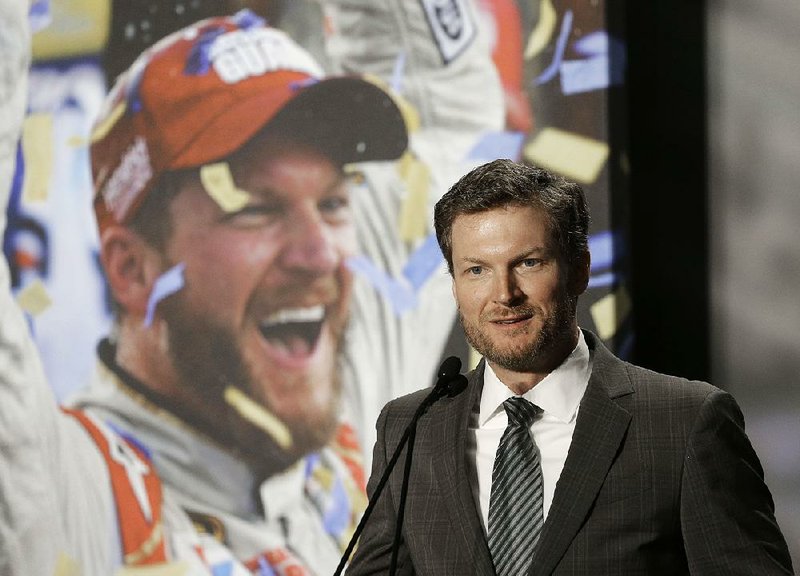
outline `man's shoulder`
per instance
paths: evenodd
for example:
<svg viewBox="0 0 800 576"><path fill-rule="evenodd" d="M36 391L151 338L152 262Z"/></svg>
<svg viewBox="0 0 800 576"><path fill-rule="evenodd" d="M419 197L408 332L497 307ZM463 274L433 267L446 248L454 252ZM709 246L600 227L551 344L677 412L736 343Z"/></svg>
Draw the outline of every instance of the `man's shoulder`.
<svg viewBox="0 0 800 576"><path fill-rule="evenodd" d="M622 361L622 365L628 380L632 394L626 396L622 402L631 410L639 415L646 414L659 421L662 417L677 418L681 413L681 420L693 421L707 407L721 402L725 404L736 404L731 395L720 388L707 382L659 372L645 367Z"/></svg>
<svg viewBox="0 0 800 576"><path fill-rule="evenodd" d="M647 397L659 397L681 399L688 401L701 400L721 389L705 381L659 372L651 368L635 364L629 361L619 358L602 345L601 341L593 333L587 333L587 342L591 349L593 362L592 373L593 377L604 382L606 386L614 389L620 396L625 390Z"/></svg>
<svg viewBox="0 0 800 576"><path fill-rule="evenodd" d="M384 411L393 415L396 414L400 415L409 412L413 413L430 393L432 388L425 388L400 396L389 401L385 406Z"/></svg>
<svg viewBox="0 0 800 576"><path fill-rule="evenodd" d="M625 361L623 361L625 369L632 383L636 389L643 387L655 391L670 395L687 396L704 396L721 389L705 381L692 379L681 376L663 373Z"/></svg>

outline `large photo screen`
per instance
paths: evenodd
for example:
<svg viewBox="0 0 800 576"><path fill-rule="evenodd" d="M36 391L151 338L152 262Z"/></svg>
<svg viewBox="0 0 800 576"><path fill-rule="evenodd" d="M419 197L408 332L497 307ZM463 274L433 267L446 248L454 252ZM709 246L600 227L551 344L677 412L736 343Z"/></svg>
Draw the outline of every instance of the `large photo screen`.
<svg viewBox="0 0 800 576"><path fill-rule="evenodd" d="M164 561L166 546L186 570L201 567L211 574L332 574L363 512L378 415L388 400L433 385L441 361L455 354L466 372L480 360L464 339L452 293L452 282L433 230L433 205L465 172L492 159L507 158L541 166L582 185L590 205L591 278L578 307L578 321L624 358L633 346L624 260L625 231L616 225L610 173L625 174L625 155L609 145L609 93L624 84L624 40L609 33L605 4L551 0L487 0L151 1L73 0L32 3L29 18L33 41L27 104L3 243L13 291L43 364L44 393L23 408L53 439L60 466L87 468L85 495L53 505L72 509L73 547L50 553L60 565L77 565L88 574Z"/></svg>

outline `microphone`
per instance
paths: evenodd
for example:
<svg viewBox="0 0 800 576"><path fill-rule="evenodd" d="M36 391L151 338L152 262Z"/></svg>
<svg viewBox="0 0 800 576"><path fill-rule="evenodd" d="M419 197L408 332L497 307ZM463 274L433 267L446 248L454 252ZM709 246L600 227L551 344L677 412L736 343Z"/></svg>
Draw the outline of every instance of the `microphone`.
<svg viewBox="0 0 800 576"><path fill-rule="evenodd" d="M383 490L404 446L408 443L408 448L405 461L403 481L399 506L394 540L392 551L390 575L395 575L397 558L404 514L404 508L407 492L417 422L435 402L446 396L453 397L462 392L468 384L467 378L460 373L461 360L455 356L450 356L443 361L437 372L437 380L431 391L420 404L408 424L378 483L365 511L351 538L335 572L333 576L340 576Z"/></svg>
<svg viewBox="0 0 800 576"><path fill-rule="evenodd" d="M467 385L467 378L460 373L461 361L457 356L450 356L443 361L437 373L437 381L431 393L423 402L418 410L425 406L423 412L439 399L445 396L453 397L465 389ZM416 414L414 418L418 418Z"/></svg>

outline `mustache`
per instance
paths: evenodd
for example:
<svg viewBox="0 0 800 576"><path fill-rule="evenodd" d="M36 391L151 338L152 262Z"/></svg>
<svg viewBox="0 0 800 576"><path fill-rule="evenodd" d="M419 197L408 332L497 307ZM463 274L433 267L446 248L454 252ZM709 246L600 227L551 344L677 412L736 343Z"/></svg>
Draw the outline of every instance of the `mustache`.
<svg viewBox="0 0 800 576"><path fill-rule="evenodd" d="M291 282L259 294L258 299L255 303L274 308L297 306L301 306L311 303L322 302L328 304L339 300L345 287L336 277L331 276L302 282Z"/></svg>
<svg viewBox="0 0 800 576"><path fill-rule="evenodd" d="M531 317L542 314L541 309L535 305L527 304L515 305L517 306L500 307L484 311L480 315L479 320L486 322L494 322L508 320L523 317Z"/></svg>

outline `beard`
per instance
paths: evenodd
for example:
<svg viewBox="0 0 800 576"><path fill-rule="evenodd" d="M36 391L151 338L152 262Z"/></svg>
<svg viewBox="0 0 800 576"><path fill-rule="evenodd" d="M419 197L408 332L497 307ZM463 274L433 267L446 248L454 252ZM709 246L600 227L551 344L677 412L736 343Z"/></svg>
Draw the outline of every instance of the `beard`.
<svg viewBox="0 0 800 576"><path fill-rule="evenodd" d="M545 373L552 371L563 359L560 353L573 337L572 327L575 319L576 299L565 295L558 299L551 314L546 315L540 307L531 305L523 305L506 308L510 315L525 314L542 320L541 326L536 334L531 338L523 339L517 344L502 344L492 339L490 335L481 328L482 324L490 321L486 313L481 313L477 321L468 321L459 310L459 319L469 344L490 362L503 368L514 372ZM514 336L520 336L529 332L530 327L520 329Z"/></svg>
<svg viewBox="0 0 800 576"><path fill-rule="evenodd" d="M161 302L160 310L167 325L169 351L180 384L185 394L194 397L193 407L183 416L206 434L245 460L257 474L266 477L284 470L306 455L320 449L330 442L337 428L341 385L337 361L340 356L343 328L337 330L335 336L336 348L330 368L325 376L330 378L330 382L318 384L331 386L333 401L326 404L322 410L308 410L288 415L279 414L269 400L268 385L260 381L245 355L241 343L232 330L218 325L186 306L180 294ZM244 417L224 399L225 389L232 386L238 389L285 425L290 433L292 441L290 448L281 447L273 435ZM297 378L310 379L311 376L302 375Z"/></svg>

